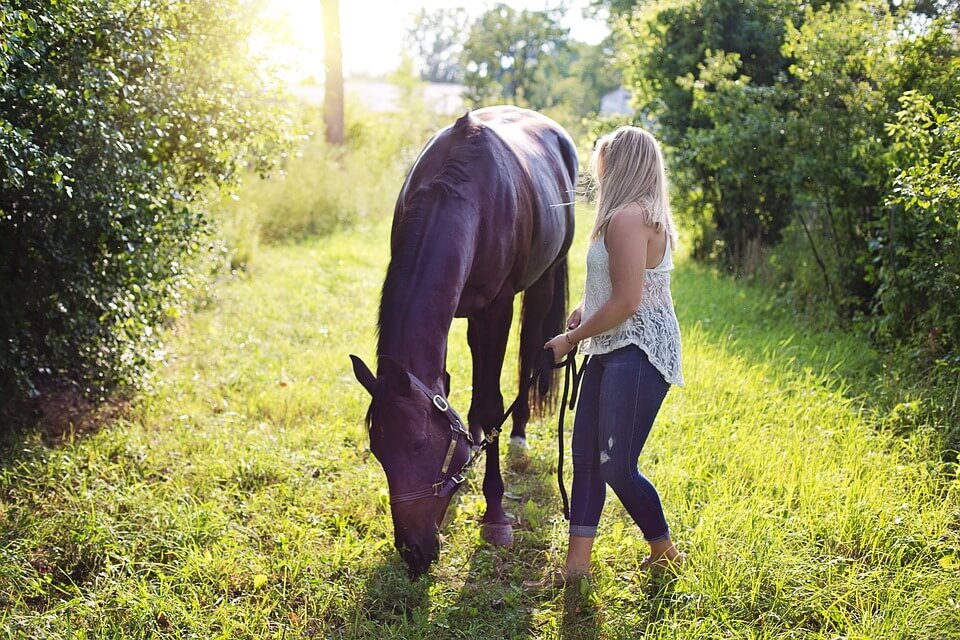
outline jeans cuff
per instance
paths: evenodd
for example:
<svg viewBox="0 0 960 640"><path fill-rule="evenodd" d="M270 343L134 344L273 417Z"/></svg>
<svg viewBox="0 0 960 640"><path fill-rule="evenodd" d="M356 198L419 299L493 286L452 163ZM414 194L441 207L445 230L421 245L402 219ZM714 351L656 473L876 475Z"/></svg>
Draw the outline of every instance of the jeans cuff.
<svg viewBox="0 0 960 640"><path fill-rule="evenodd" d="M649 543L655 542L666 539L670 537L669 528L664 534L651 538L644 538Z"/></svg>
<svg viewBox="0 0 960 640"><path fill-rule="evenodd" d="M569 528L569 536L592 538L596 537L598 529L598 526L591 526L571 524Z"/></svg>

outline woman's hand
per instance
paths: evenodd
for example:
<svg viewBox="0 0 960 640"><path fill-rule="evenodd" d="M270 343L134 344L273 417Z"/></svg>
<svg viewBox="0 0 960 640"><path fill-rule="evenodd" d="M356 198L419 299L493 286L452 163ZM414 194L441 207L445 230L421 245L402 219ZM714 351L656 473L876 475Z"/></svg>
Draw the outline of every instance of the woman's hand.
<svg viewBox="0 0 960 640"><path fill-rule="evenodd" d="M555 362L558 362L564 358L573 348L575 344L569 337L567 333L563 333L551 339L544 345L544 349L552 349L554 354Z"/></svg>
<svg viewBox="0 0 960 640"><path fill-rule="evenodd" d="M571 313L567 320L566 325L567 331L572 330L577 328L581 324L582 318L582 306L577 306Z"/></svg>

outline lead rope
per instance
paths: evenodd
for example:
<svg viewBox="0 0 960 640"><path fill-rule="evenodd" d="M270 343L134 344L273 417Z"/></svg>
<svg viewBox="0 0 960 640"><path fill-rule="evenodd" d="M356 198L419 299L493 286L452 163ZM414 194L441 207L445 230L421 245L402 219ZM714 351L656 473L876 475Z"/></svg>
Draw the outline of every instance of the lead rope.
<svg viewBox="0 0 960 640"><path fill-rule="evenodd" d="M558 435L558 456L557 479L563 507L564 518L569 521L570 517L569 502L563 479L564 459L564 431L565 415L568 405L571 411L575 409L578 393L578 389L588 357L583 362L578 368L576 360L576 347L574 347L565 360L552 366L555 368L564 367L564 386L557 431Z"/></svg>
<svg viewBox="0 0 960 640"><path fill-rule="evenodd" d="M536 381L544 392L546 382L541 375L546 368L557 369L564 368L564 386L558 423L558 459L557 476L559 489L562 500L565 520L570 520L569 502L563 479L564 453L564 440L563 435L566 409L574 410L580 381L588 358L578 367L576 359L577 350L575 346L563 361L556 362L552 349L545 350L542 364L532 375L530 379L531 386ZM521 398L519 393L504 414L498 425L481 440L477 449L461 469L458 475L462 474L472 467L489 446L498 439L504 424L513 412Z"/></svg>

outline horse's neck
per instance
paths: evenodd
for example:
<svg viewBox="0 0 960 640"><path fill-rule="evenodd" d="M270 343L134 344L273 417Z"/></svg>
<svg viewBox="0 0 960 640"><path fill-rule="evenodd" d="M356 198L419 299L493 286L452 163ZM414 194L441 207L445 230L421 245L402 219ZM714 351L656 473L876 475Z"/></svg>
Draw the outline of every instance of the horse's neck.
<svg viewBox="0 0 960 640"><path fill-rule="evenodd" d="M442 378L449 332L473 259L475 245L468 225L453 215L444 219L433 218L432 223L420 229L402 229L393 243L394 251L384 285L380 311L380 334L378 354L391 356L429 385Z"/></svg>

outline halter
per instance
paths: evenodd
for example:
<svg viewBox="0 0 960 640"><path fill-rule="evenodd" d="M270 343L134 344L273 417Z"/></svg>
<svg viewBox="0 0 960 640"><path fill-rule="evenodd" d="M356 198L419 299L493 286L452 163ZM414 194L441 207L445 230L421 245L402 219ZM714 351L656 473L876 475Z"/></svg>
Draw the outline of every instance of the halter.
<svg viewBox="0 0 960 640"><path fill-rule="evenodd" d="M441 394L433 393L430 388L412 373L407 371L408 376L415 386L430 400L433 407L445 415L450 424L451 433L447 451L436 481L428 487L414 491L391 495L390 504L398 504L428 497L445 497L449 495L465 481L463 474L474 461L474 456L467 460L456 473L448 475L449 469L456 451L460 436L465 437L468 443L472 446L474 441L471 435L464 425L459 415L450 405L448 400Z"/></svg>

